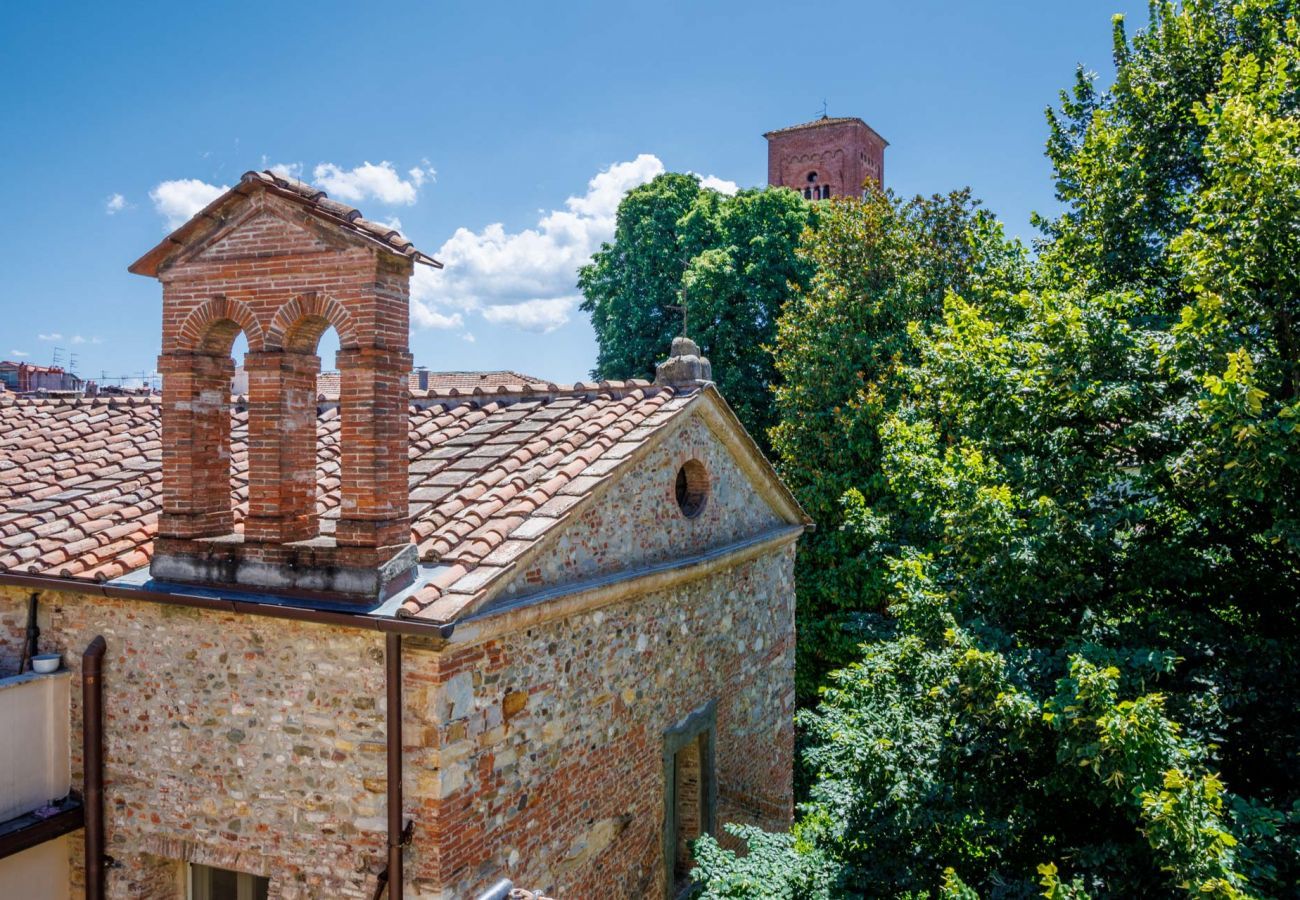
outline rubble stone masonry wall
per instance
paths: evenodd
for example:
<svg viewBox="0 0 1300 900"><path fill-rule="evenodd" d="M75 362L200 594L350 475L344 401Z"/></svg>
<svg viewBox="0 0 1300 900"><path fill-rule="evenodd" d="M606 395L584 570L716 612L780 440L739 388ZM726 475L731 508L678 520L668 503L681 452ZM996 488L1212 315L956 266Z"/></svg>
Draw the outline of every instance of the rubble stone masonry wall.
<svg viewBox="0 0 1300 900"><path fill-rule="evenodd" d="M104 662L106 850L119 865L107 871L108 896L115 898L182 898L182 860L270 876L272 898L371 897L386 845L383 636L280 620L48 591L40 594L41 651L63 650L65 665L79 675L82 650L98 633L108 645ZM5 641L3 660L13 657L12 639L25 627L28 591L0 587L0 635ZM82 785L80 689L72 690L72 777L75 788ZM80 891L84 872L79 838L71 842L74 886Z"/></svg>
<svg viewBox="0 0 1300 900"><path fill-rule="evenodd" d="M612 493L592 504L572 522L564 525L555 542L505 588L501 599L521 597L542 589L634 567L677 559L753 537L785 524L759 495L729 453L699 416L692 416L675 433L657 445L633 469L621 477ZM709 492L702 510L693 519L683 515L677 504L675 492L677 471L690 459L702 462L709 477Z"/></svg>
<svg viewBox="0 0 1300 900"><path fill-rule="evenodd" d="M438 743L437 801L428 809L440 858L424 860L418 873L441 899L472 897L502 875L557 898L664 897L664 733L675 724L713 700L717 703L715 767L718 790L717 822L749 822L769 828L788 827L792 812L794 616L793 545L787 547L680 587L557 620L475 646L445 651L432 659L436 673L427 698L441 723L428 738Z"/></svg>

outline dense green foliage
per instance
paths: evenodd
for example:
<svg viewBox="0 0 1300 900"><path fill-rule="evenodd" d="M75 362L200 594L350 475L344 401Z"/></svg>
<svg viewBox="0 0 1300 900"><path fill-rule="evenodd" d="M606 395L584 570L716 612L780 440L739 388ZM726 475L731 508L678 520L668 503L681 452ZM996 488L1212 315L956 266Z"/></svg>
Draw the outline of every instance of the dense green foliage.
<svg viewBox="0 0 1300 900"><path fill-rule="evenodd" d="M1300 311L1300 43L1294 2L1199 0L1180 6L1153 4L1150 26L1130 42L1116 23L1116 84L1100 92L1083 75L1053 114L1049 152L1065 207L1033 257L978 216L966 224L966 253L935 313L921 288L901 286L906 313L894 320L862 319L870 345L883 347L856 384L818 335L837 319L803 321L809 304L874 308L872 272L855 272L837 299L826 264L782 320L777 358L805 352L805 366L785 368L776 443L784 472L822 506L839 502L844 529L824 560L844 586L817 607L818 648L838 629L856 628L858 659L830 676L818 708L800 714L814 783L792 835L737 830L753 850L741 858L702 838L697 855L704 896L1293 896L1300 891L1300 518L1300 369L1295 320ZM838 201L806 239L805 257L872 269L891 235L835 227L836 220L874 215L855 201ZM819 413L836 453L817 447L817 427L790 421ZM911 241L906 227L887 221L881 228ZM835 460L854 470L826 475ZM849 409L856 431L838 424Z"/></svg>
<svg viewBox="0 0 1300 900"><path fill-rule="evenodd" d="M772 431L772 444L783 477L819 528L801 543L797 573L800 646L816 650L799 654L800 696L811 701L828 672L853 660L862 635L846 627L847 616L864 609L882 609L887 591L882 572L862 554L863 542L843 525L841 498L851 487L874 493L879 486L870 475L880 469L879 427L886 412L897 407L903 367L917 358L907 332L908 323L936 320L948 291L965 289L982 261L984 247L968 237L973 229L988 227L964 190L944 196L903 200L890 193L870 192L864 202L823 203L816 232L810 231L798 254L816 272L806 290L795 292L778 323L774 361L780 378L775 394L779 423Z"/></svg>
<svg viewBox="0 0 1300 900"><path fill-rule="evenodd" d="M715 381L751 434L766 448L767 433L775 421L772 389L778 378L770 352L779 313L793 286L805 285L812 270L794 251L817 209L790 190L744 190L731 197L700 187L694 175L665 174L629 192L619 206L614 242L604 245L580 274L584 310L590 311L600 347L595 378L653 377L655 364L666 357L672 337L682 330L682 303L686 306L686 331L711 361Z"/></svg>

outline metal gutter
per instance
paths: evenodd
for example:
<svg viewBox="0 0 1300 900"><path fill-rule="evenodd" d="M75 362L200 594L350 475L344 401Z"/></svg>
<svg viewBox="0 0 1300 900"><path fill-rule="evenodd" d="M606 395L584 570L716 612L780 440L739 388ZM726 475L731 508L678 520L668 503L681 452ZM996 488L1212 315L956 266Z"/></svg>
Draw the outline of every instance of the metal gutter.
<svg viewBox="0 0 1300 900"><path fill-rule="evenodd" d="M86 900L103 900L105 895L104 871L108 862L104 848L102 661L106 651L106 642L102 636L96 636L83 653L81 674L82 688L83 791L85 810L84 846Z"/></svg>
<svg viewBox="0 0 1300 900"><path fill-rule="evenodd" d="M561 618L655 591L669 590L719 571L748 561L797 539L806 529L801 525L786 525L773 528L752 537L695 554L615 572L514 597L499 596L471 615L457 621L457 630L451 644L472 644L557 618Z"/></svg>
<svg viewBox="0 0 1300 900"><path fill-rule="evenodd" d="M398 634L449 639L454 629L454 623L438 623L336 610L327 610L224 596L212 596L152 590L147 588L108 584L77 578L40 575L27 575L6 571L0 573L0 586L4 585L56 591L74 591L115 599L140 600L176 606L231 612L375 631L388 634Z"/></svg>

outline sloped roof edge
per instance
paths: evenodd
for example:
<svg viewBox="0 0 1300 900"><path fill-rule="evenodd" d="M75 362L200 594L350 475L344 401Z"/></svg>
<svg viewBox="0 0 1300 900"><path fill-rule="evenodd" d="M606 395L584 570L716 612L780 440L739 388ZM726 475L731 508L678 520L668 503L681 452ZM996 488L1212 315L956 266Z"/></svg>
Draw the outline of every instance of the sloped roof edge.
<svg viewBox="0 0 1300 900"><path fill-rule="evenodd" d="M442 268L444 264L419 250L396 229L364 218L359 210L328 198L326 193L303 182L283 178L269 171L249 171L242 176L238 184L224 192L128 267L130 273L155 277L164 263L182 250L202 231L222 222L220 211L261 189L299 205L315 217L394 255L435 268Z"/></svg>
<svg viewBox="0 0 1300 900"><path fill-rule="evenodd" d="M855 123L863 126L882 142L885 146L889 146L889 141L862 119L858 117L832 117L824 116L818 119L765 132L762 136L769 140L774 136L802 130L806 130L829 126Z"/></svg>

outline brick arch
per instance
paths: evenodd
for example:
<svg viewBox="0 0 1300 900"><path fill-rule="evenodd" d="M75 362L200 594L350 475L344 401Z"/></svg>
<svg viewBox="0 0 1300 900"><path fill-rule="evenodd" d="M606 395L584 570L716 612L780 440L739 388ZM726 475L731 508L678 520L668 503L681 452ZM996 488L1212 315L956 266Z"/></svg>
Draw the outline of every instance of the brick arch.
<svg viewBox="0 0 1300 900"><path fill-rule="evenodd" d="M338 334L341 349L356 349L359 345L352 319L346 308L338 301L311 291L295 297L283 305L276 313L267 332L267 349L291 349L314 352L315 346L321 334L331 325Z"/></svg>
<svg viewBox="0 0 1300 900"><path fill-rule="evenodd" d="M202 351L216 355L229 354L235 338L241 330L245 334L250 350L261 350L263 345L263 332L260 324L247 305L240 301L219 294L205 301L188 314L180 327L176 343L178 350Z"/></svg>

